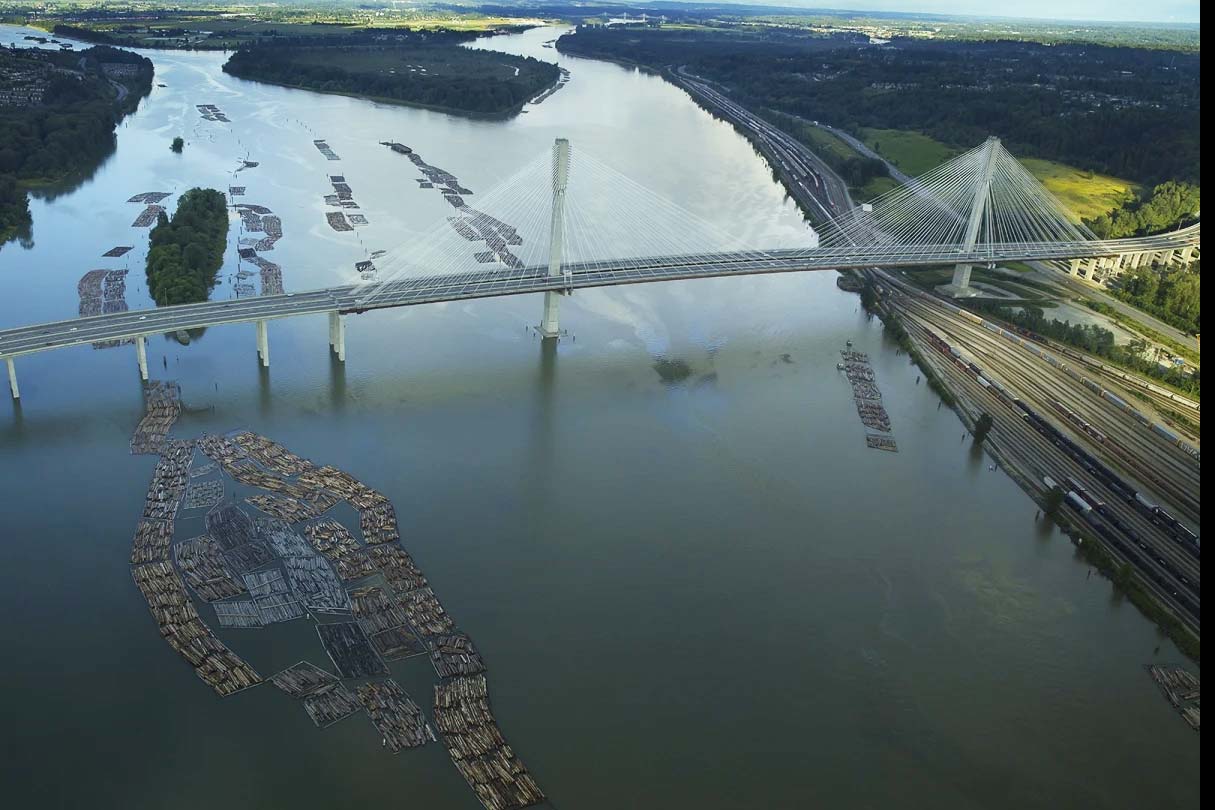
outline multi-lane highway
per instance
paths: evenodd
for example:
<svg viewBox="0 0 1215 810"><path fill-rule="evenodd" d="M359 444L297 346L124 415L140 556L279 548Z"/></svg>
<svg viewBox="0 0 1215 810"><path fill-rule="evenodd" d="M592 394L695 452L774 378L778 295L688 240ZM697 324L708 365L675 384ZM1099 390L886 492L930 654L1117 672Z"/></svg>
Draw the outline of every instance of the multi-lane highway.
<svg viewBox="0 0 1215 810"><path fill-rule="evenodd" d="M781 177L784 184L804 210L812 214L815 220L826 220L850 210L853 206L846 184L809 148L782 130L733 101L702 79L686 72L680 67L670 72L671 78L701 103L744 130Z"/></svg>

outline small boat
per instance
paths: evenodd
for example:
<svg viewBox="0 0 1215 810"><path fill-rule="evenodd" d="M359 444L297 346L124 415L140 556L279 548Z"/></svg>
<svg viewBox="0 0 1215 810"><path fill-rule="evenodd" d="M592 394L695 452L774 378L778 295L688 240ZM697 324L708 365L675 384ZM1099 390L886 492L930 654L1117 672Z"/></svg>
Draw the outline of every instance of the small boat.
<svg viewBox="0 0 1215 810"><path fill-rule="evenodd" d="M853 344L851 340L847 340L846 342L846 346L848 347L852 347Z"/></svg>
<svg viewBox="0 0 1215 810"><path fill-rule="evenodd" d="M843 363L837 363L837 370L845 370L845 367Z"/></svg>

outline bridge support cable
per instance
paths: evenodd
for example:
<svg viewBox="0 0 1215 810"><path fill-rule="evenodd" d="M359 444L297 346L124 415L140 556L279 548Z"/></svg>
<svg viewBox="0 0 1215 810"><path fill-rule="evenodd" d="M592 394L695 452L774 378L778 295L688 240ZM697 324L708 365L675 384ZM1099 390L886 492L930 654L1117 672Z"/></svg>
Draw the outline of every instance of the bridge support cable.
<svg viewBox="0 0 1215 810"><path fill-rule="evenodd" d="M15 368L14 357L6 357L6 363L11 395L13 400L20 400L20 395Z"/></svg>
<svg viewBox="0 0 1215 810"><path fill-rule="evenodd" d="M881 195L870 204L837 217L821 227L820 250L834 251L848 260L863 258L867 252L882 256L897 246L909 256L918 254L926 259L939 258L940 265L954 265L954 280L944 291L966 293L971 265L1017 251L1031 257L1036 252L1055 252L1061 244L1083 244L1087 253L1102 243L993 137L985 142L916 178L914 182ZM813 260L817 251L806 251L805 258Z"/></svg>

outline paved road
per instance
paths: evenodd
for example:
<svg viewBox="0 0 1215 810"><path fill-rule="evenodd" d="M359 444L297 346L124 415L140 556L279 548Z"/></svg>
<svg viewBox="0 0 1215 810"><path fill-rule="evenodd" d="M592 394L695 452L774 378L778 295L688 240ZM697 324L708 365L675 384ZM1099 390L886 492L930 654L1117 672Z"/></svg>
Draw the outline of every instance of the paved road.
<svg viewBox="0 0 1215 810"><path fill-rule="evenodd" d="M843 180L807 146L779 128L733 101L705 80L687 72L681 67L667 72L671 80L686 90L702 105L726 118L744 130L777 171L788 190L805 211L813 214L815 220L827 220L851 210L854 204Z"/></svg>

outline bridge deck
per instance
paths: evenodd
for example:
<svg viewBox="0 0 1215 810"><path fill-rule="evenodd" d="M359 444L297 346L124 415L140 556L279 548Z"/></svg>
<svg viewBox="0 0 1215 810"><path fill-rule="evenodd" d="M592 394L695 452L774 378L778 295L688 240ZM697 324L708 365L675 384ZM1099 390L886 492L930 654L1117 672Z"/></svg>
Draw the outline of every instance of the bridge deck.
<svg viewBox="0 0 1215 810"><path fill-rule="evenodd" d="M330 312L356 312L447 301L652 282L741 275L885 267L919 267L974 263L1090 258L1195 247L1199 241L1199 225L1170 233L1133 239L1042 244L1018 243L987 245L980 250L962 253L955 245L886 245L664 257L630 260L609 260L565 265L565 277L551 277L543 266L441 276L423 276L373 285L349 285L297 293L127 311L0 330L0 357L12 357L94 342L120 340L173 331Z"/></svg>

